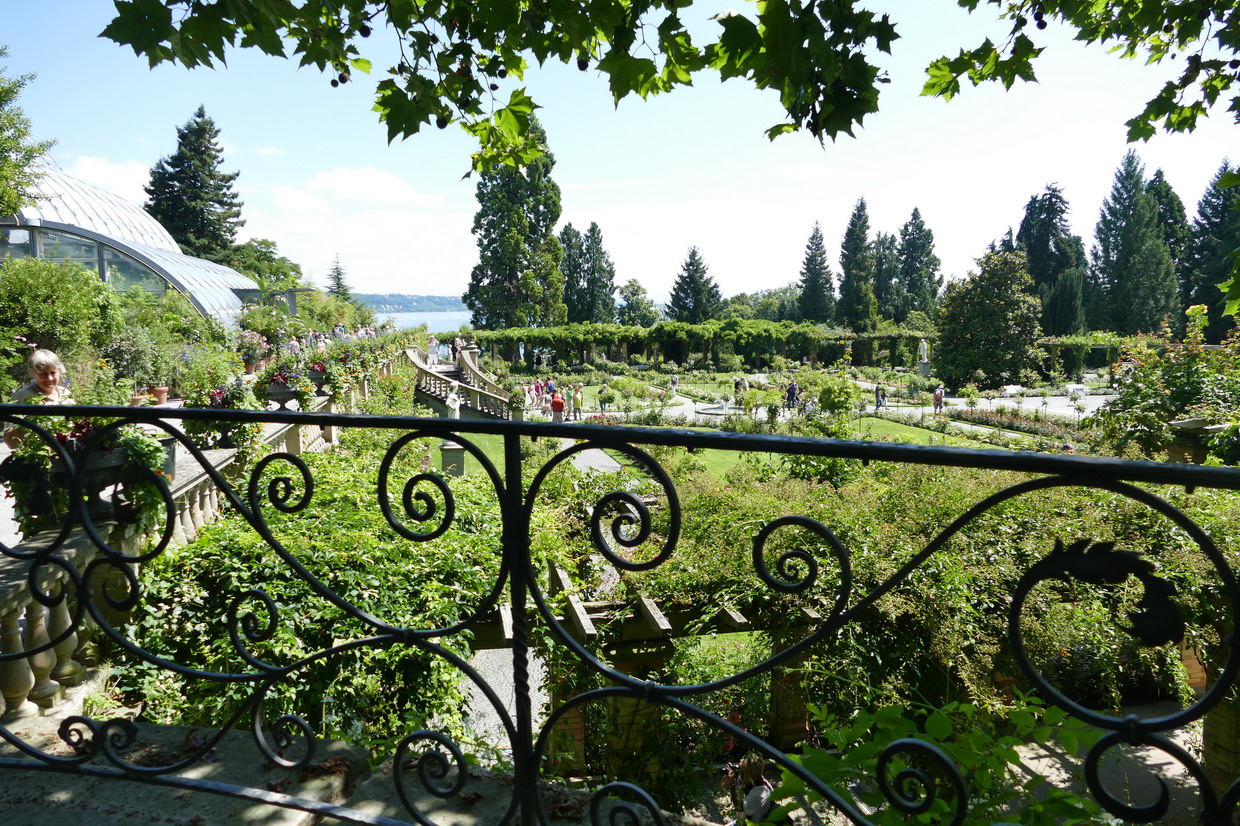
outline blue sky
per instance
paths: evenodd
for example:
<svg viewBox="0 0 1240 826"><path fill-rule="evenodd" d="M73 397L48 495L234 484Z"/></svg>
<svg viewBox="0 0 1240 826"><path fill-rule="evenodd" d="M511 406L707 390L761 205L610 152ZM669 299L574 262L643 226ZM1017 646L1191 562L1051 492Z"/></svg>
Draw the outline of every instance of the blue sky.
<svg viewBox="0 0 1240 826"><path fill-rule="evenodd" d="M1145 66L1075 42L1053 26L1037 38L1045 47L1036 84L968 89L953 102L918 97L928 61L1006 33L989 9L970 16L949 0L873 0L868 7L891 14L902 36L882 62L893 80L880 97L880 111L851 137L821 146L806 134L766 140L762 130L782 120L776 97L735 80L723 84L705 77L694 87L645 101L633 97L613 108L603 77L560 65L529 72L524 85L537 101L556 164L553 176L562 189L563 222L599 224L620 282L637 277L657 299L665 298L690 246L697 246L725 295L780 286L796 280L812 225L820 221L833 261L855 202L866 197L872 230L896 233L916 206L933 232L945 274L962 278L989 242L1019 224L1027 199L1056 181L1072 206L1072 227L1090 244L1098 213L1126 147L1124 124L1179 66ZM466 178L472 141L454 126L390 145L371 105L376 74L334 89L316 71L255 53L234 53L226 69L190 71L167 65L151 70L132 51L96 37L111 17L111 4L94 0L9 4L0 41L8 45L7 73L36 73L20 101L38 138L58 141L51 155L63 170L140 203L150 166L175 150L175 130L202 104L221 130L226 171L238 171L246 237L270 238L318 284L338 254L355 291L460 294L478 255L471 229L476 205L474 181ZM1160 135L1135 147L1150 173L1161 167L1191 215L1224 156L1235 158L1239 128L1221 109L1192 135ZM695 5L682 16L705 32L721 5ZM366 44L381 51L392 37L378 30Z"/></svg>

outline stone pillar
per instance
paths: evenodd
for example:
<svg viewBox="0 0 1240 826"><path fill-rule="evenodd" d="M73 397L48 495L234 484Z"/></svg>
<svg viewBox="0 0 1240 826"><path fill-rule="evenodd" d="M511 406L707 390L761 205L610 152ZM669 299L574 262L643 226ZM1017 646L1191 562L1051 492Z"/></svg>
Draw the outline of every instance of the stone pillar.
<svg viewBox="0 0 1240 826"><path fill-rule="evenodd" d="M445 439L440 445L441 455L441 470L445 473L452 476L465 476L465 450L463 446Z"/></svg>
<svg viewBox="0 0 1240 826"><path fill-rule="evenodd" d="M30 699L41 707L48 708L53 707L63 692L61 686L49 677L56 660L56 655L51 649L28 655L30 667L35 679L35 684L29 695ZM26 609L26 628L24 638L26 651L50 643L46 622L46 609L37 602L31 602Z"/></svg>
<svg viewBox="0 0 1240 826"><path fill-rule="evenodd" d="M28 660L23 655L0 661L0 692L3 696L6 704L5 720L37 715L39 710L37 705L28 699L29 692L35 684L35 679ZM19 621L21 609L15 608L0 615L0 652L7 656L20 655L25 649L23 643Z"/></svg>

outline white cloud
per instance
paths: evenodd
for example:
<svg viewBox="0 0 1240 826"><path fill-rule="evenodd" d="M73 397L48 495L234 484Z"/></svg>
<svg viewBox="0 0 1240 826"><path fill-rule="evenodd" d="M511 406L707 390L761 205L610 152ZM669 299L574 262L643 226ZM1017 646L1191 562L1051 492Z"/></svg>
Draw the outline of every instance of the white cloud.
<svg viewBox="0 0 1240 826"><path fill-rule="evenodd" d="M146 201L145 186L149 181L150 168L140 162L132 161L120 163L111 161L106 158L87 156L77 156L66 169L69 174L101 189L135 204L140 205Z"/></svg>
<svg viewBox="0 0 1240 826"><path fill-rule="evenodd" d="M331 203L326 199L308 193L304 188L289 186L277 186L271 189L270 199L278 210L302 214L307 213L325 215L331 213L332 209ZM248 206L258 206L262 201L247 195L244 199Z"/></svg>
<svg viewBox="0 0 1240 826"><path fill-rule="evenodd" d="M334 199L361 201L371 204L383 204L389 206L404 206L414 208L427 208L440 206L441 198L424 194L398 176L371 166L354 169L337 167L329 171L320 172L308 182L307 187Z"/></svg>
<svg viewBox="0 0 1240 826"><path fill-rule="evenodd" d="M262 156L281 156L287 154L283 148L276 146L263 146L258 149L257 153Z"/></svg>

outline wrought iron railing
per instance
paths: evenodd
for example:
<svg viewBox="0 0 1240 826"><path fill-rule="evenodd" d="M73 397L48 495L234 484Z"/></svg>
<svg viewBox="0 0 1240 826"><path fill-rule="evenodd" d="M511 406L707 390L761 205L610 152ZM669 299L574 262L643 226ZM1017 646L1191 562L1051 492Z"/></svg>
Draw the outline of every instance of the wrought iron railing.
<svg viewBox="0 0 1240 826"><path fill-rule="evenodd" d="M119 617L144 601L142 567L174 547L182 523L172 487L154 474L141 483L160 486L165 509L150 537L87 512L82 463L22 407L0 406L0 422L44 443L67 466L71 508L62 524L1 549L0 608L4 637L0 676L8 706L0 768L102 778L180 788L328 815L350 823L428 823L435 818L422 804L429 799L471 806L471 782L461 744L429 725L394 734L396 764L387 782L404 809L384 815L355 802L328 802L261 785L198 779L184 769L211 760L230 731L249 731L253 747L274 764L303 771L315 764L315 727L296 715L269 721L263 705L284 683L336 656L359 650L413 646L458 669L496 720L504 742L497 745L514 777L495 822L547 822L550 815L538 782L549 777L553 734L586 704L621 697L671 709L779 765L856 823L868 816L846 789L830 787L757 733L703 708L698 697L795 662L908 580L964 527L1004 502L1054 487L1096 487L1141 504L1189 537L1208 561L1218 602L1233 627L1240 590L1217 541L1149 486L1240 490L1240 471L1101 458L671 430L307 413L115 408L40 408L38 415L116 417L170 433L213 492L203 502L235 512L301 582L367 633L332 643L290 663L272 663L252 653L287 619L259 581L239 590L224 622L235 654L233 672L205 672L136 647ZM802 618L806 635L750 668L706 685L661 684L625 673L607 662L591 643L600 632L580 598L569 593L563 571L546 572L533 558L532 514L544 485L557 469L599 448L648 478L649 491L614 490L584 502L599 578L657 569L675 555L684 519L675 480L651 453L657 446L1019 472L1030 476L972 504L947 526L927 526L934 538L874 588L856 594L848 547L832 530L831 520L803 514L775 515L753 532L753 572L773 594L803 593L831 567L836 598ZM316 481L306 461L291 450L271 454L237 477L183 435L183 424L213 420L314 429L329 447L343 431L362 429L390 436L374 500L386 523L409 543L429 542L466 515L448 483L427 465L405 476L396 457L412 443L455 441L482 467L500 521L494 582L467 601L454 622L391 624L339 591L275 527L279 518L312 506ZM1072 557L1048 548L1046 557L1026 570L1011 595L1008 641L1026 678L1047 702L1108 733L1085 755L1085 778L1096 799L1115 815L1148 821L1162 816L1166 802L1133 808L1104 788L1097 769L1100 756L1121 744L1161 750L1185 768L1199 789L1203 822L1231 822L1240 787L1215 788L1198 758L1170 741L1168 734L1200 719L1233 689L1240 663L1233 649L1216 665L1213 683L1179 712L1142 720L1083 706L1050 683L1022 648L1021 613L1030 591L1046 579L1071 577L1103 587L1132 576L1146 589L1131 631L1149 645L1173 642L1184 629L1172 591L1148 561L1114 548ZM89 629L114 647L155 667L250 692L238 712L221 715L217 728L187 742L171 759L153 764L131 757L138 731L129 722L78 715L65 720L55 744L29 742L12 722L36 701L54 697L57 675L76 680L72 657L79 635ZM549 634L551 643L606 686L560 697L549 715L541 715L532 673L532 633L536 626ZM884 790L892 807L916 813L937 793L924 772L911 768ZM658 800L621 778L598 787L594 797L630 813L643 808L660 823ZM790 526L816 534L830 553L816 560L801 550L782 551L772 565L764 548L772 535ZM451 642L462 640L506 648L509 668L484 676ZM884 756L913 748L961 789L968 783L944 751L903 741L885 744ZM677 624L650 600L633 606L650 627L671 633ZM523 455L522 439L555 440L562 448L533 466ZM744 630L748 620L734 611L717 618L716 629ZM496 460L479 444L485 439L502 446ZM629 551L652 544L656 552L636 559Z"/></svg>

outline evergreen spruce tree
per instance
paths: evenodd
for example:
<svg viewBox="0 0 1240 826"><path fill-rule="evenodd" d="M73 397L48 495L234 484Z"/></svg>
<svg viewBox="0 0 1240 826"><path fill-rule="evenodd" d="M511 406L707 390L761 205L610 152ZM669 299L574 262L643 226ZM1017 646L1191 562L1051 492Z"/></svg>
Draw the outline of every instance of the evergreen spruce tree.
<svg viewBox="0 0 1240 826"><path fill-rule="evenodd" d="M908 313L917 310L931 316L936 306L939 291L943 283L943 278L939 271L941 262L934 252L934 237L932 231L926 226L918 209L914 208L909 220L901 227L899 245L900 270L904 293L908 298L902 313L895 317L897 323L904 323Z"/></svg>
<svg viewBox="0 0 1240 826"><path fill-rule="evenodd" d="M898 241L895 235L879 232L876 236L873 246L874 266L874 293L879 316L885 319L893 320L907 316L909 299L905 291L901 276L900 260L898 250Z"/></svg>
<svg viewBox="0 0 1240 826"><path fill-rule="evenodd" d="M1146 190L1156 203L1158 222L1162 232L1162 236L1172 259L1180 295L1180 310L1186 309L1191 288L1189 270L1191 231L1183 203L1166 179L1162 170L1158 169L1147 183ZM1177 326L1183 319L1182 313L1177 313Z"/></svg>
<svg viewBox="0 0 1240 826"><path fill-rule="evenodd" d="M699 250L696 246L690 248L686 259L674 284L666 312L672 320L696 324L717 317L721 311L723 303L719 287L708 274L707 268L701 257Z"/></svg>
<svg viewBox="0 0 1240 826"><path fill-rule="evenodd" d="M245 222L240 218L242 205L233 188L239 173L224 173L222 149L218 142L219 130L201 105L188 122L177 130L177 149L172 155L157 162L151 170L149 183L145 188L148 200L144 207L175 239L185 254L226 264L232 252L237 231Z"/></svg>
<svg viewBox="0 0 1240 826"><path fill-rule="evenodd" d="M1109 328L1124 334L1156 331L1163 318L1178 316L1179 292L1172 260L1158 224L1157 203L1145 190L1143 168L1135 152L1128 151L1117 171L1109 197L1103 204L1095 231L1096 242L1091 263L1094 277L1109 310ZM1092 317L1089 324L1100 326Z"/></svg>
<svg viewBox="0 0 1240 826"><path fill-rule="evenodd" d="M476 188L480 207L474 218L473 232L477 239L480 260L471 273L470 285L462 299L472 312L472 325L480 329L555 325L567 322L564 278L559 268L563 251L553 231L561 213L560 188L551 178L554 156L546 150L522 169L504 165L482 171ZM536 120L531 126L531 140L545 147L546 134Z"/></svg>
<svg viewBox="0 0 1240 826"><path fill-rule="evenodd" d="M800 314L804 320L827 325L833 321L835 305L835 292L832 274L829 267L822 231L819 223L815 222L806 246L801 273L799 304Z"/></svg>
<svg viewBox="0 0 1240 826"><path fill-rule="evenodd" d="M861 198L857 202L848 224L841 248L840 260L841 268L840 297L837 306L837 319L840 324L855 331L870 331L877 325L877 304L874 294L874 262L873 249L869 240L869 229L867 209L865 199Z"/></svg>
<svg viewBox="0 0 1240 826"><path fill-rule="evenodd" d="M615 269L611 259L603 244L601 230L596 223L591 222L584 239L583 256L586 274L585 285L586 305L588 309L588 316L585 320L600 323L607 323L613 320L616 312L615 297Z"/></svg>
<svg viewBox="0 0 1240 826"><path fill-rule="evenodd" d="M1079 236L1071 234L1067 221L1069 207L1060 187L1049 183L1041 195L1032 196L1026 205L1025 213L1016 236L1016 243L1026 254L1028 271L1032 278L1032 287L1043 308L1041 323L1046 334L1057 335L1083 332L1083 304L1078 313L1078 305L1083 299L1083 284L1079 270L1085 265L1084 245ZM1066 272L1077 270L1077 275L1064 277Z"/></svg>
<svg viewBox="0 0 1240 826"><path fill-rule="evenodd" d="M635 279L631 279L619 287L618 291L621 304L617 309L616 320L618 324L642 327L651 327L658 321L659 313L643 286Z"/></svg>
<svg viewBox="0 0 1240 826"><path fill-rule="evenodd" d="M341 263L338 254L327 274L328 286L327 292L332 296L351 303L355 303L351 290L346 280L346 272Z"/></svg>
<svg viewBox="0 0 1240 826"><path fill-rule="evenodd" d="M1224 293L1219 287L1230 278L1234 261L1227 256L1240 247L1240 187L1225 188L1220 185L1224 175L1240 173L1240 166L1232 166L1225 159L1210 183L1199 204L1192 226L1187 269L1190 288L1188 305L1203 304L1208 308L1207 340L1218 343L1234 324L1234 319L1223 315Z"/></svg>
<svg viewBox="0 0 1240 826"><path fill-rule="evenodd" d="M570 324L591 320L591 316L586 283L587 275L587 267L585 259L584 237L570 222L563 227L558 236L562 251L560 270L564 280L564 300L567 320Z"/></svg>
<svg viewBox="0 0 1240 826"><path fill-rule="evenodd" d="M39 156L49 151L54 143L50 141L37 142L30 139L31 123L16 103L24 87L33 79L33 75L5 76L0 66L0 219L15 215L21 207L33 202L33 192L40 176L36 163ZM7 56L8 48L0 45L0 60ZM3 249L0 249L0 261L4 259Z"/></svg>

